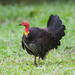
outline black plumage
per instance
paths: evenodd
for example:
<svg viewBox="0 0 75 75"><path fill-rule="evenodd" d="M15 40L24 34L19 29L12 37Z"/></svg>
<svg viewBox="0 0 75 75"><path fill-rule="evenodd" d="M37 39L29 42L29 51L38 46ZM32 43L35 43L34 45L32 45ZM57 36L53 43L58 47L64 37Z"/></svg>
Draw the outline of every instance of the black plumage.
<svg viewBox="0 0 75 75"><path fill-rule="evenodd" d="M29 33L28 32L26 37L25 33L22 38L22 48L25 49L26 49L26 50L30 55L34 55L35 56L34 65L36 65L36 57L39 56L39 59L38 64L40 60L40 58L44 59L44 58L48 52L52 49L56 48L57 49L60 44L61 37L62 38L65 34L64 29L65 31L65 27L66 26L62 25L62 22L58 16L56 14L54 17L53 13L49 18L48 22L47 23L47 27L43 29L44 28L32 27L28 29ZM26 28L27 23L26 25L24 25ZM22 24L23 23L19 24L22 25ZM23 22L24 24L24 21Z"/></svg>

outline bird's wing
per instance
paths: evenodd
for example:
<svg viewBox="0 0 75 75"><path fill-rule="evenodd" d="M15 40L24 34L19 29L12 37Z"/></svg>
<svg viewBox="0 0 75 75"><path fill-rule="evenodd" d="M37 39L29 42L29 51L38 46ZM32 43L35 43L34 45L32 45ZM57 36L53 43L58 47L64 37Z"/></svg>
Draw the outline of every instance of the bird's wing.
<svg viewBox="0 0 75 75"><path fill-rule="evenodd" d="M22 47L25 51L25 46L23 42L23 39L22 41Z"/></svg>
<svg viewBox="0 0 75 75"><path fill-rule="evenodd" d="M29 28L29 34L27 36L23 35L22 40L22 48L25 49L26 47L26 49L29 54L33 54L31 47L32 45L34 50L35 49L36 49L35 43L33 47L33 44L36 39L36 38L40 31L40 29L36 27L31 27L33 28Z"/></svg>

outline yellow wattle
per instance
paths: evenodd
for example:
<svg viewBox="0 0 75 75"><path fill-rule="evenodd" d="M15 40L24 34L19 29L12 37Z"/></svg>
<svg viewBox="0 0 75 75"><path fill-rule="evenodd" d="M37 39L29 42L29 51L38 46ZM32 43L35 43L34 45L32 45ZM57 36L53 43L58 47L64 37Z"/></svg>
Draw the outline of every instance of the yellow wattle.
<svg viewBox="0 0 75 75"><path fill-rule="evenodd" d="M28 35L29 31L27 33L26 30L24 33L26 37Z"/></svg>

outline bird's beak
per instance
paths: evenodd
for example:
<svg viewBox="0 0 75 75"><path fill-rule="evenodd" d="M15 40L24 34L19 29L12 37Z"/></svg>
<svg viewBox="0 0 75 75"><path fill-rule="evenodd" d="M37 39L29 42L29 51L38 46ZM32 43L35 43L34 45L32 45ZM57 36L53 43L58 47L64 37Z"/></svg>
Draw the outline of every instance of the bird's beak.
<svg viewBox="0 0 75 75"><path fill-rule="evenodd" d="M20 22L19 26L23 25L21 24Z"/></svg>

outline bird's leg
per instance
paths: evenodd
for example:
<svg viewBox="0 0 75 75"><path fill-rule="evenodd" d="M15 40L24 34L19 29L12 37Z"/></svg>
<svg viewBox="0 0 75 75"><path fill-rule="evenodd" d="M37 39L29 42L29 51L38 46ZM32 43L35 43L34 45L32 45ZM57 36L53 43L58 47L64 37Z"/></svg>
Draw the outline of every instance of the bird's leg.
<svg viewBox="0 0 75 75"><path fill-rule="evenodd" d="M39 55L38 63L39 65L40 60L40 56Z"/></svg>
<svg viewBox="0 0 75 75"><path fill-rule="evenodd" d="M34 61L34 66L37 66L36 61L36 55Z"/></svg>

